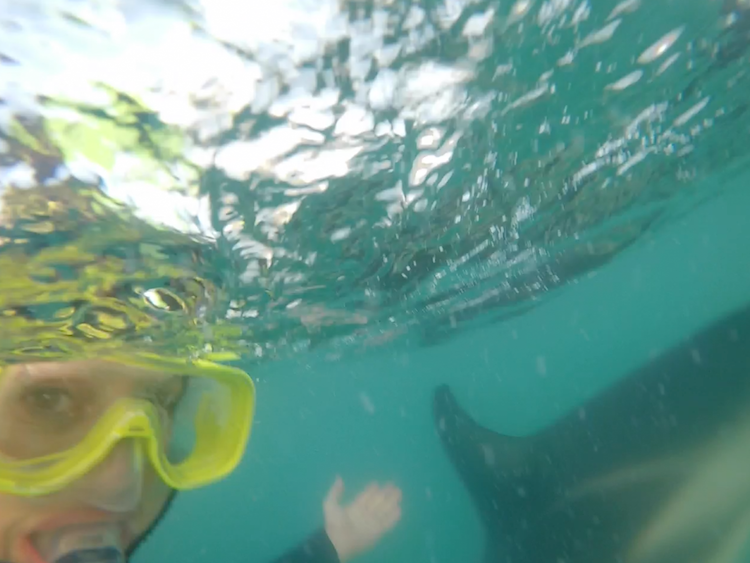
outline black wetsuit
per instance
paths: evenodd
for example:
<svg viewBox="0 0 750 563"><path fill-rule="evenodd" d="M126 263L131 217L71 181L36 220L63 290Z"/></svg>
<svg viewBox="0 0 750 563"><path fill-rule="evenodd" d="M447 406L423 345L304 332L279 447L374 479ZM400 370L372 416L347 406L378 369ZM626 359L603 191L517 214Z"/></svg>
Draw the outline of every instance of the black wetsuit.
<svg viewBox="0 0 750 563"><path fill-rule="evenodd" d="M339 558L325 530L321 530L311 536L303 543L274 561L273 563L340 563Z"/></svg>
<svg viewBox="0 0 750 563"><path fill-rule="evenodd" d="M304 542L273 561L273 563L340 563L340 559L324 529L320 530L311 536ZM154 530L168 512L177 494L175 490L171 495L161 512L148 529L135 541L126 554L126 558L129 562L133 554L142 543Z"/></svg>

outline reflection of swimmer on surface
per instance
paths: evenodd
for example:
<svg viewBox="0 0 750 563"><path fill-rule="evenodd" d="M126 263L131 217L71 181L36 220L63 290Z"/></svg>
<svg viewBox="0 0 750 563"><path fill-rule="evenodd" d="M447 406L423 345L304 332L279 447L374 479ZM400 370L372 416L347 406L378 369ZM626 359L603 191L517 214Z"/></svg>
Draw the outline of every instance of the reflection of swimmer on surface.
<svg viewBox="0 0 750 563"><path fill-rule="evenodd" d="M15 563L125 562L162 519L177 491L203 486L230 474L242 456L249 433L254 407L254 387L249 377L239 370L206 362L197 363L133 356L121 359L11 364L0 368L0 561ZM322 504L326 527L280 559L279 563L324 563L350 560L373 546L400 518L400 492L396 487L371 485L349 505L340 504L344 483L338 478Z"/></svg>

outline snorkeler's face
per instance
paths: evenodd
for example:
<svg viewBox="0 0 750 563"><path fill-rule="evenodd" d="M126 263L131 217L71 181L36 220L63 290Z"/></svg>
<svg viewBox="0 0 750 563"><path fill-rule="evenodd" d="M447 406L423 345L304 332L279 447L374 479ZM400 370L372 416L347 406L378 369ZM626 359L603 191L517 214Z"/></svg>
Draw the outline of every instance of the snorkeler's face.
<svg viewBox="0 0 750 563"><path fill-rule="evenodd" d="M144 398L167 402L179 400L181 389L172 379L156 372L99 361L18 365L6 369L0 381L0 460L26 460L57 453L75 446L104 412L120 398ZM16 563L47 563L40 554L51 537L65 527L111 523L122 536L122 546L125 550L152 524L169 498L170 491L151 466L139 459L132 440L119 443L102 462L61 491L34 498L0 492L0 560Z"/></svg>

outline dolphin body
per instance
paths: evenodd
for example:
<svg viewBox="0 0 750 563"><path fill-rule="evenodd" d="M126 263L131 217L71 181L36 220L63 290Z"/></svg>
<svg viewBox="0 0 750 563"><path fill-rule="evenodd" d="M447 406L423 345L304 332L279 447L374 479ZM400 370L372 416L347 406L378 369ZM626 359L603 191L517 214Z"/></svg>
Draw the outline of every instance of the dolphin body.
<svg viewBox="0 0 750 563"><path fill-rule="evenodd" d="M486 531L485 563L734 563L750 539L750 307L725 317L635 371L536 434L524 437L505 436L481 426L464 411L446 385L434 392L434 419L442 444L478 509Z"/></svg>

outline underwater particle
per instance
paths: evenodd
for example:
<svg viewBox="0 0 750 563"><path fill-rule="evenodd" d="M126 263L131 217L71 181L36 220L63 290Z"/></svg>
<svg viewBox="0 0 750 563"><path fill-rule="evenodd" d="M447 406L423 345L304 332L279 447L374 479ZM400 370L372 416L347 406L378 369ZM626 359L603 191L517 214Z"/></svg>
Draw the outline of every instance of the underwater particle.
<svg viewBox="0 0 750 563"><path fill-rule="evenodd" d="M630 73L622 78L618 80L613 83L608 84L604 89L619 91L623 90L639 81L643 74L642 70L638 69Z"/></svg>
<svg viewBox="0 0 750 563"><path fill-rule="evenodd" d="M546 360L544 356L538 356L536 359L536 367L537 371L540 375L544 376L548 373L547 372Z"/></svg>
<svg viewBox="0 0 750 563"><path fill-rule="evenodd" d="M367 413L371 415L375 413L375 408L369 396L364 392L360 392L360 400L364 409Z"/></svg>
<svg viewBox="0 0 750 563"><path fill-rule="evenodd" d="M702 363L700 351L696 349L692 349L694 350L691 350L691 357L694 363L696 364L700 364Z"/></svg>
<svg viewBox="0 0 750 563"><path fill-rule="evenodd" d="M652 62L663 55L676 41L680 36L684 30L685 26L681 26L666 34L641 53L637 60L638 64L647 64Z"/></svg>
<svg viewBox="0 0 750 563"><path fill-rule="evenodd" d="M491 445L483 444L481 446L485 462L489 466L493 466L495 463L495 457L494 450Z"/></svg>

